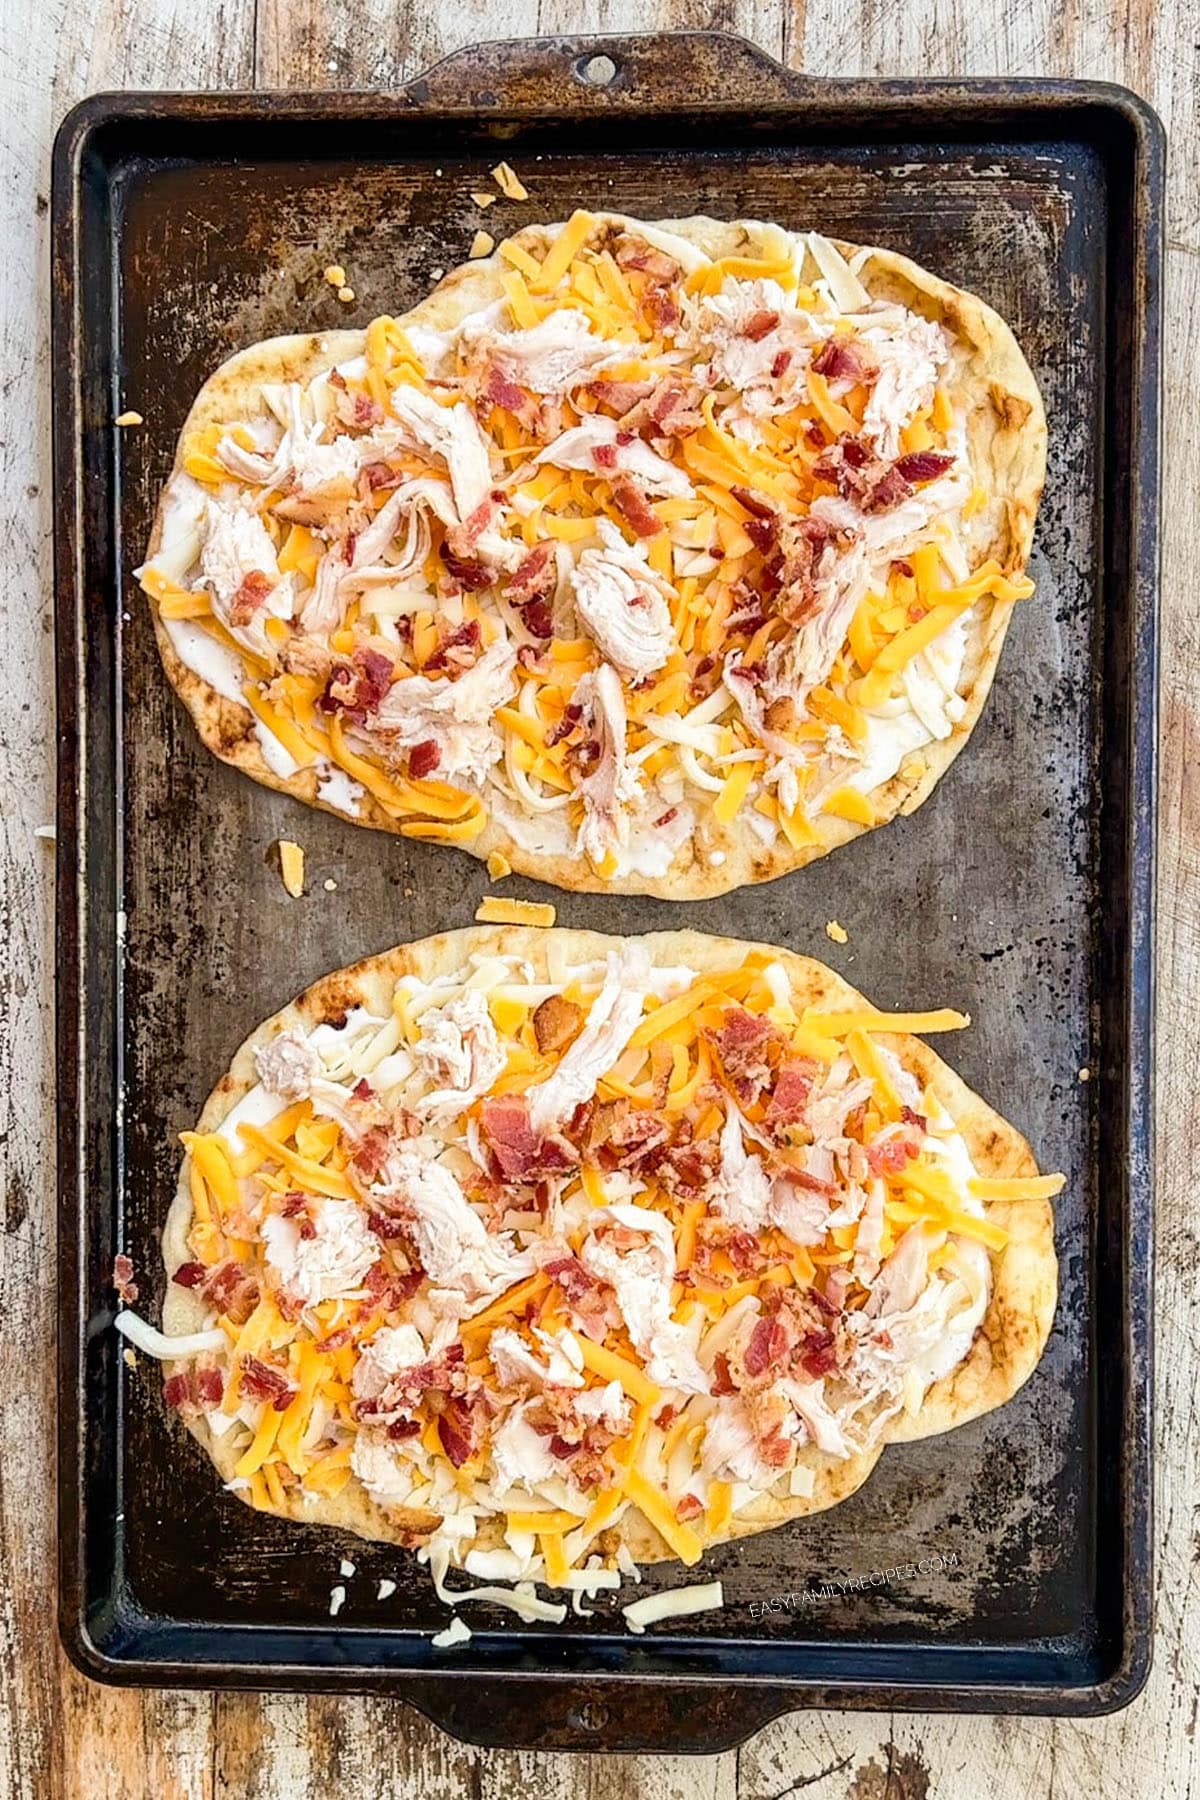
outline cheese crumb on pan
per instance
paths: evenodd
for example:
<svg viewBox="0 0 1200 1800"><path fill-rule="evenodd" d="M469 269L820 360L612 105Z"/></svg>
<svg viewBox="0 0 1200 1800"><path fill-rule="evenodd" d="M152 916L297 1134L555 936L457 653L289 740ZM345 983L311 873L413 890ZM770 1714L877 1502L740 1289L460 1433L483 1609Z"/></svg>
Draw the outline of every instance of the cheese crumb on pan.
<svg viewBox="0 0 1200 1800"><path fill-rule="evenodd" d="M384 1578L379 1581L377 1592L377 1599L384 1600L391 1597L396 1591L396 1582L389 1578Z"/></svg>
<svg viewBox="0 0 1200 1800"><path fill-rule="evenodd" d="M472 191L470 197L474 204L483 210L495 203L498 196L490 192Z"/></svg>
<svg viewBox="0 0 1200 1800"><path fill-rule="evenodd" d="M552 928L556 918L556 909L552 904L532 902L487 895L481 902L474 916L478 923L525 925Z"/></svg>
<svg viewBox="0 0 1200 1800"><path fill-rule="evenodd" d="M512 873L512 868L507 858L499 851L494 851L489 854L486 865L490 878L495 881L503 879Z"/></svg>
<svg viewBox="0 0 1200 1800"><path fill-rule="evenodd" d="M529 198L528 191L507 162L502 162L492 169L492 175L504 196L512 201L523 201Z"/></svg>
<svg viewBox="0 0 1200 1800"><path fill-rule="evenodd" d="M825 928L827 936L835 943L844 944L848 941L848 934L845 928L835 920L828 921Z"/></svg>
<svg viewBox="0 0 1200 1800"><path fill-rule="evenodd" d="M722 1583L718 1580L710 1583L693 1585L657 1594L648 1595L621 1609L631 1632L642 1634L647 1625L669 1618L678 1618L724 1607Z"/></svg>
<svg viewBox="0 0 1200 1800"><path fill-rule="evenodd" d="M338 288L337 297L340 302L344 304L349 304L353 302L356 296L355 291L349 284L343 284Z"/></svg>
<svg viewBox="0 0 1200 1800"><path fill-rule="evenodd" d="M304 890L304 874L305 854L301 846L290 840L279 840L278 845L280 860L281 877L286 891L294 898L302 897Z"/></svg>
<svg viewBox="0 0 1200 1800"><path fill-rule="evenodd" d="M493 236L480 228L474 235L470 248L469 254L472 259L477 259L485 257L491 254L495 247L495 240Z"/></svg>
<svg viewBox="0 0 1200 1800"><path fill-rule="evenodd" d="M346 1601L346 1590L343 1584L335 1584L331 1590L328 1615L332 1618L337 1616Z"/></svg>
<svg viewBox="0 0 1200 1800"><path fill-rule="evenodd" d="M135 427L144 424L144 418L139 412L132 410L127 410L116 416L114 420L115 425L121 427Z"/></svg>
<svg viewBox="0 0 1200 1800"><path fill-rule="evenodd" d="M352 1578L356 1572L356 1565L348 1559L343 1558L340 1563L339 1568L339 1572L344 1578Z"/></svg>
<svg viewBox="0 0 1200 1800"><path fill-rule="evenodd" d="M326 267L323 273L323 278L326 283L335 288L341 288L346 284L347 278L346 272L343 266L339 264L333 264Z"/></svg>
<svg viewBox="0 0 1200 1800"><path fill-rule="evenodd" d="M431 1642L434 1648L448 1648L468 1641L472 1635L471 1630L461 1618L455 1616L445 1628L432 1636Z"/></svg>

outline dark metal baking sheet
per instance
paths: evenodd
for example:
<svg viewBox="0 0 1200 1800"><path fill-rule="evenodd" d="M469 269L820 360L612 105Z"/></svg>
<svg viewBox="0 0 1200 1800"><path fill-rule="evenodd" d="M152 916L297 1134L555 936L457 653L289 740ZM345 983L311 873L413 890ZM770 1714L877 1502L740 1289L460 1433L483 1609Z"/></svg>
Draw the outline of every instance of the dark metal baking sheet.
<svg viewBox="0 0 1200 1800"><path fill-rule="evenodd" d="M55 420L60 774L59 880L61 1632L74 1659L101 1680L376 1690L401 1694L464 1737L488 1743L714 1750L788 1708L814 1704L1092 1713L1128 1702L1148 1669L1151 950L1161 129L1123 89L1048 83L822 83L790 75L740 40L706 35L489 46L455 57L396 95L107 96L83 103L62 126L55 157ZM699 211L761 217L895 246L986 297L1011 321L1043 384L1051 426L1050 471L1033 564L1039 597L1017 611L992 697L970 744L921 811L778 883L694 906L555 894L561 922L628 932L686 922L823 955L884 1005L953 1003L977 1020L950 1052L965 1078L1027 1132L1044 1165L1071 1173L1057 1210L1062 1296L1046 1357L1023 1393L994 1415L931 1442L890 1448L863 1490L831 1513L716 1551L705 1566L725 1581L726 1609L631 1639L611 1613L551 1631L477 1611L471 1644L442 1657L428 1639L446 1620L423 1570L394 1549L357 1544L346 1610L327 1617L341 1541L254 1514L220 1492L204 1454L165 1416L151 1372L122 1364L106 1281L118 1245L132 1253L150 1312L162 1298L156 1239L174 1185L178 1138L245 1033L325 970L399 941L471 920L486 875L453 849L371 835L253 785L205 754L161 673L148 614L131 578L190 398L219 359L255 338L403 310L464 255L477 221L467 195L501 153L518 165L533 198L486 215L494 230L604 204L653 218ZM282 834L307 848L309 897L288 900L267 853ZM346 263L359 299L347 312L319 278L327 262ZM127 405L146 415L145 429L116 433L109 421ZM819 1585L903 1571L830 1598ZM851 934L839 950L822 929L836 916ZM373 1599L383 1574L400 1583L394 1599Z"/></svg>

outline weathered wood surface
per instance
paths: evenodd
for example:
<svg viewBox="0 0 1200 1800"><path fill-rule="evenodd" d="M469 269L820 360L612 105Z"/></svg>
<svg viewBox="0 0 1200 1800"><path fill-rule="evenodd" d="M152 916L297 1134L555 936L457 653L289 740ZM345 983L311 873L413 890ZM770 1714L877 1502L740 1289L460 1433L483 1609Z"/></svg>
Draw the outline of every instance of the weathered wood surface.
<svg viewBox="0 0 1200 1800"><path fill-rule="evenodd" d="M1198 1324L1195 1179L1200 1143L1193 1072L1200 1022L1200 612L1195 605L1193 547L1200 533L1200 414L1195 403L1200 315L1200 54L1193 8L1152 0L1007 0L1006 6L842 0L480 0L456 8L421 0L44 0L5 0L0 7L0 294L0 439L5 589L0 677L4 743L0 936L0 1140L5 1168L0 1318L0 1794L19 1800L338 1800L342 1796L569 1796L778 1800L795 1793L866 1800L924 1800L924 1796L1182 1797L1199 1791L1196 1509ZM53 1631L53 1246L52 853L33 833L53 815L46 197L53 126L76 98L98 88L394 84L458 45L490 36L670 27L721 27L746 34L794 66L819 74L1040 73L1120 80L1152 99L1172 136L1165 406L1162 833L1160 866L1158 1563L1156 1664L1145 1694L1121 1716L1091 1722L801 1713L771 1725L738 1753L701 1761L493 1755L459 1747L402 1707L382 1701L125 1693L91 1686L67 1666Z"/></svg>

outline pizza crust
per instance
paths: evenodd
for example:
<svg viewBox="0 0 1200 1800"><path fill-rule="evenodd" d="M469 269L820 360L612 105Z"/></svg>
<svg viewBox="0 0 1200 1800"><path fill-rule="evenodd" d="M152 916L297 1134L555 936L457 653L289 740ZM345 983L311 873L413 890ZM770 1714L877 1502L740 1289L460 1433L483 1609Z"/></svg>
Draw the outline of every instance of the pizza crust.
<svg viewBox="0 0 1200 1800"><path fill-rule="evenodd" d="M889 1420L879 1445L863 1454L840 1460L807 1445L798 1459L814 1471L813 1495L799 1498L786 1492L787 1478L735 1517L714 1544L770 1529L838 1504L865 1482L887 1442L908 1441L946 1431L999 1407L1016 1393L1040 1360L1058 1299L1052 1207L1047 1200L984 1201L985 1213L1011 1233L1007 1248L991 1258L992 1288L988 1308L966 1359L929 1388L916 1415ZM338 1021L356 1005L386 1015L396 980L408 973L428 982L461 966L473 952L518 955L542 971L550 938L562 944L570 961L598 960L622 941L593 932L486 926L448 932L388 951L326 976L251 1034L206 1102L195 1129L211 1133L257 1081L254 1052L284 1030ZM956 1123L979 1173L989 1176L1032 1176L1039 1170L1021 1133L976 1095L923 1040L899 1034L880 1038L920 1081L931 1086ZM844 1010L871 1003L823 963L776 947L689 931L648 934L644 941L656 966L690 966L698 972L727 968L755 950L766 952L787 970L798 1005ZM314 1524L335 1525L366 1538L403 1543L437 1525L437 1516L412 1510L383 1511L353 1476L339 1495L307 1502L288 1494L278 1515ZM190 1161L185 1156L161 1241L168 1280L162 1327L170 1336L202 1329L207 1309L196 1294L169 1281L175 1269L190 1256L186 1238L191 1225ZM600 1543L611 1550L622 1542L640 1563L665 1559L675 1554L643 1516L631 1507ZM239 1455L227 1436L214 1439L202 1414L184 1418L228 1483ZM500 1540L498 1520L476 1540L481 1547Z"/></svg>
<svg viewBox="0 0 1200 1800"><path fill-rule="evenodd" d="M961 529L972 568L993 556L1006 574L1020 574L1028 558L1045 471L1047 430L1037 383L1008 325L990 306L893 251L874 247L860 273L874 296L895 300L944 325L957 342L952 396L966 412L971 464L988 500ZM822 813L812 822L820 843L794 849L784 841L766 847L739 818L726 829L706 815L663 876L601 879L584 857L543 854L523 848L493 815L480 835L462 848L481 859L498 850L516 872L574 891L647 894L670 899L703 899L786 874L923 803L963 746L978 721L998 662L1013 603L989 599L975 605L959 687L967 706L951 734L908 754L896 774L869 794L878 824L868 827ZM308 381L319 372L364 352L364 331L273 338L234 355L208 379L185 422L172 473L182 468L184 442L208 424L234 421L256 411L262 382ZM224 698L180 660L153 600L149 602L165 669L209 750L262 784L344 817L348 815L317 795L318 775L311 767L284 778L268 767L249 711ZM427 297L398 322L444 331L504 296L499 278L508 265L496 254L452 270ZM701 216L658 224L716 257L760 254L768 226L752 221L724 222ZM561 227L536 225L517 233L511 241L540 261ZM358 823L398 834L401 827L368 795L360 797ZM152 561L162 539L165 493L159 504L145 560ZM860 247L834 239L847 258L860 254Z"/></svg>

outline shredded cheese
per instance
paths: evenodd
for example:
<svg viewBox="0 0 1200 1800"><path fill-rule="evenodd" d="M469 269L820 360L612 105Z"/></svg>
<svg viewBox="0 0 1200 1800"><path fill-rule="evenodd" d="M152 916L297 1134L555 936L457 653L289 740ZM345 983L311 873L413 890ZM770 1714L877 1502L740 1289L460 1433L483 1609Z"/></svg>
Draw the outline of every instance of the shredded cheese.
<svg viewBox="0 0 1200 1800"><path fill-rule="evenodd" d="M556 909L552 904L489 896L484 896L475 912L475 919L480 922L508 925L523 925L550 929L555 925Z"/></svg>

